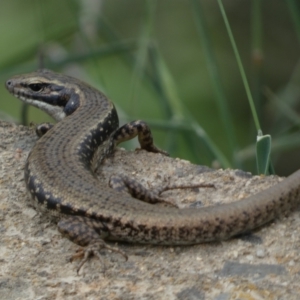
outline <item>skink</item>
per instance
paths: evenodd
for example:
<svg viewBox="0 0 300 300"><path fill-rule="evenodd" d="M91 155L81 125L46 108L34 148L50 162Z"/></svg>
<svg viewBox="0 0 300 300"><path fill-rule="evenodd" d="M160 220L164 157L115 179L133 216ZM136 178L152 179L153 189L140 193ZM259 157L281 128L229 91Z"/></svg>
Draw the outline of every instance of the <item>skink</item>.
<svg viewBox="0 0 300 300"><path fill-rule="evenodd" d="M25 179L26 185L35 206L60 218L58 229L76 243L87 248L82 254L84 258L79 268L91 253L97 255L98 250L103 247L111 248L103 240L113 240L142 243L173 245L185 245L227 239L243 232L247 232L291 211L299 204L300 180L300 171L296 172L280 183L255 195L237 202L199 209L179 209L171 207L159 207L134 198L122 192L110 188L95 178L94 171L98 163L111 153L119 142L138 134L141 147L148 151L165 153L154 146L150 130L144 122L140 121L133 122L120 128L116 109L103 93L77 79L43 69L33 73L16 76L5 82L8 91L23 101L45 111L59 122L53 126L42 126L39 131L42 136L37 142L28 157L25 168Z"/></svg>

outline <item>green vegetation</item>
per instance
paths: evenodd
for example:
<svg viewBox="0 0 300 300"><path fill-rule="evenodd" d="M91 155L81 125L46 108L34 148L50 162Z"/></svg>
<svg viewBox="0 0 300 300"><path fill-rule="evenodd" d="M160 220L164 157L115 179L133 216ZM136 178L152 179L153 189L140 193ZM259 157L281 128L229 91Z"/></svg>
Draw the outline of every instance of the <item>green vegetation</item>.
<svg viewBox="0 0 300 300"><path fill-rule="evenodd" d="M1 4L0 21L1 50L0 65L0 79L3 83L11 75L35 70L41 66L78 77L105 92L115 102L122 123L136 119L142 119L148 122L153 129L156 142L173 156L187 159L199 164L238 168L256 172L256 151L266 158L259 161L261 170L267 170L265 163L269 162L270 140L268 134L272 137L272 161L278 174L288 174L299 167L300 161L296 151L300 144L298 108L300 70L299 66L300 6L296 0L279 1L265 0L242 1L166 0L162 1L148 0L81 1L69 0L63 1L3 0ZM0 119L13 118L18 122L37 122L49 121L48 117L33 108L24 111L20 102L8 94L2 84L0 91ZM261 142L266 146L255 148L258 129L268 136Z"/></svg>

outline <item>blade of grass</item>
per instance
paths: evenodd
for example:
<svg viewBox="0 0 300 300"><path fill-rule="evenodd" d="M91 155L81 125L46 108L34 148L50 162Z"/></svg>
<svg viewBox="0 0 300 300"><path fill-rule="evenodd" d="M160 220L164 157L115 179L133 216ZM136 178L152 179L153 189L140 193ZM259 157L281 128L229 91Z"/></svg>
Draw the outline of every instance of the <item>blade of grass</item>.
<svg viewBox="0 0 300 300"><path fill-rule="evenodd" d="M293 0L288 0L286 1L291 17L291 18L294 24L296 33L298 38L299 43L300 41L300 16L299 5L299 1Z"/></svg>
<svg viewBox="0 0 300 300"><path fill-rule="evenodd" d="M263 135L258 135L257 139L256 148L257 166L258 174L269 174L270 159L271 147L271 137L270 135L266 135L262 136Z"/></svg>
<svg viewBox="0 0 300 300"><path fill-rule="evenodd" d="M174 123L178 123L175 121L181 119L181 117L177 118L174 114L174 109L172 108L172 104L169 100L170 98L168 94L169 91L164 88L166 85L166 79L168 82L168 78L162 74L165 74L162 72L160 56L157 49L153 44L149 48L149 55L151 66L153 70L153 77L157 79L156 81L158 90L159 90L159 94L161 99L160 106L164 112L165 119L173 121ZM167 151L173 150L171 151L175 152L178 148L177 138L180 131L180 129L176 126L171 129L170 127L166 132L166 138L165 143Z"/></svg>
<svg viewBox="0 0 300 300"><path fill-rule="evenodd" d="M178 95L176 86L172 77L162 57L160 56L158 50L156 54L159 61L158 64L162 87L170 106L172 109L172 121L180 121L185 123L189 123L195 135L203 141L204 143L213 154L219 162L224 168L230 168L231 164L222 152L214 143L206 133L205 131L192 116L187 109L183 103ZM196 150L199 156L199 149L196 149ZM192 147L194 145L189 145Z"/></svg>
<svg viewBox="0 0 300 300"><path fill-rule="evenodd" d="M252 0L251 22L252 30L251 34L252 38L252 50L251 50L253 74L252 81L253 83L254 99L256 110L259 116L261 115L262 91L261 86L262 88L262 67L263 61L262 38L262 20L261 11L262 13L261 4L262 4L261 0Z"/></svg>
<svg viewBox="0 0 300 300"><path fill-rule="evenodd" d="M299 148L300 144L300 137L298 132L296 132L291 134L287 134L283 136L275 138L272 138L272 151L275 155L281 152L297 148ZM246 161L252 159L255 155L256 147L255 145L251 145L241 150L237 153L240 159Z"/></svg>
<svg viewBox="0 0 300 300"><path fill-rule="evenodd" d="M276 105L278 109L284 117L288 119L292 124L299 127L300 125L300 118L293 108L291 108L288 104L283 101L274 93L272 91L270 88L266 87L265 89L265 93L266 97Z"/></svg>
<svg viewBox="0 0 300 300"><path fill-rule="evenodd" d="M232 122L232 118L227 104L228 102L226 98L224 89L221 80L213 48L210 41L207 27L203 11L201 4L201 1L195 0L191 0L193 14L197 30L201 40L208 70L215 95L215 99L217 104L227 139L229 147L230 153L232 153L232 161L235 157L234 153L238 149L238 145L234 131L234 127Z"/></svg>
<svg viewBox="0 0 300 300"><path fill-rule="evenodd" d="M232 45L241 75L242 79L244 85L251 110L253 118L257 131L257 140L258 142L264 138L259 122L257 114L249 85L247 79L239 53L231 30L230 25L228 20L221 0L217 0L229 37L230 41ZM260 148L256 153L261 156L256 156L257 166L268 165L269 167L263 170L273 170L270 161L270 152L271 146L267 143L261 143L256 146ZM266 138L271 144L271 139L267 134ZM257 170L260 174L261 169ZM263 150L262 147L267 147Z"/></svg>
<svg viewBox="0 0 300 300"><path fill-rule="evenodd" d="M251 110L253 118L257 131L261 130L258 117L256 112L254 103L250 89L245 72L243 66L237 47L231 30L230 25L228 20L221 0L217 0L226 27L229 37L230 41L232 45L233 49L237 62L241 75L242 80L244 85L247 96Z"/></svg>
<svg viewBox="0 0 300 300"><path fill-rule="evenodd" d="M135 63L134 65L132 78L131 91L131 100L135 102L141 80L145 72L144 71L146 68L148 50L151 39L153 29L153 25L155 16L156 2L155 0L146 0L145 5L143 23L142 29L139 38L138 42L138 46ZM132 109L136 105L131 105Z"/></svg>
<svg viewBox="0 0 300 300"><path fill-rule="evenodd" d="M155 63L155 58L152 57L153 55L152 47L154 47L152 41L148 44L149 58L150 66L152 66L154 70L151 72L146 68L143 69L143 78L145 82L150 85L152 89L156 92L158 96L158 100L166 117L166 118L170 118L172 115L171 111L161 87L160 78L156 69ZM118 34L107 21L103 16L98 20L98 29L101 33L101 34L108 43L117 43L120 39ZM132 51L125 51L119 53L119 54L127 65L131 68L135 68L136 64L136 57L134 56Z"/></svg>

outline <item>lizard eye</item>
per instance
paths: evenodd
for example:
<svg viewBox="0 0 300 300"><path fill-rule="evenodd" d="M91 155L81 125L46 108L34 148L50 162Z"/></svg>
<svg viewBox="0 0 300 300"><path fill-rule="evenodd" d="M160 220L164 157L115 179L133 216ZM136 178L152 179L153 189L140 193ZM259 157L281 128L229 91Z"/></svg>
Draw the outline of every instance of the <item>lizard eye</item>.
<svg viewBox="0 0 300 300"><path fill-rule="evenodd" d="M43 85L41 84L30 84L29 87L32 91L37 92L42 90L43 89Z"/></svg>

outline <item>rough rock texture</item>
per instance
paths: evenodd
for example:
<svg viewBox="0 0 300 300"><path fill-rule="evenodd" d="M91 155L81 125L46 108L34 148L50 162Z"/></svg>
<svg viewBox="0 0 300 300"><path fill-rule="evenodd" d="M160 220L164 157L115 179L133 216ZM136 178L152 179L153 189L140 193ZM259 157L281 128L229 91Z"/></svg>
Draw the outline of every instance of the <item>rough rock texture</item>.
<svg viewBox="0 0 300 300"><path fill-rule="evenodd" d="M102 261L106 268L95 257L85 264L79 275L75 274L78 261L71 263L66 260L78 249L77 245L62 237L56 229L55 223L29 206L23 179L23 169L26 158L36 139L33 129L15 125L0 121L0 299L213 299L217 300L238 299L299 299L300 291L299 275L300 267L300 239L298 229L300 225L299 212L295 212L288 217L274 222L258 230L252 235L221 242L184 247L162 247L147 245L117 244L130 256L126 263L119 254L104 252ZM238 170L214 171L208 168L191 164L186 161L140 151L129 152L122 150L117 150L114 156L108 159L99 172L99 180L108 181L110 176L122 171L138 180L150 188L160 187L165 184L213 183L216 188L200 188L169 191L162 194L166 200L173 202L181 207L193 205L198 210L203 205L216 204L239 200L280 181L279 177L253 177L249 174Z"/></svg>

